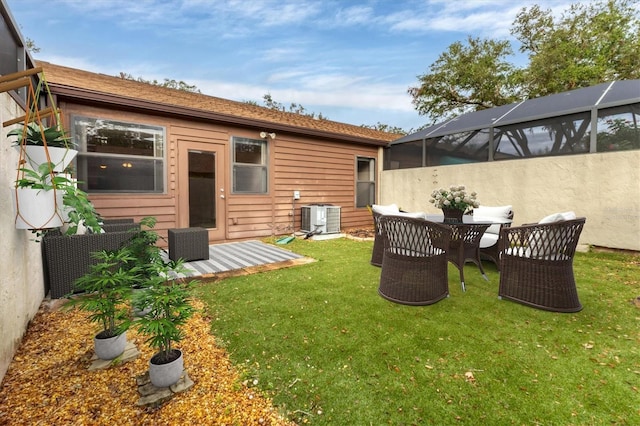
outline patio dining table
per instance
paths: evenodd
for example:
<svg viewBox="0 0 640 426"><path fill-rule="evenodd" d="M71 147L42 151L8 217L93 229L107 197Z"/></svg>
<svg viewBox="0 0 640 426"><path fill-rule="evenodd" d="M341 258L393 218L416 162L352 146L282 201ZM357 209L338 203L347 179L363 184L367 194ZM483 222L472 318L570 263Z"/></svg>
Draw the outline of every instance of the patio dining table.
<svg viewBox="0 0 640 426"><path fill-rule="evenodd" d="M445 222L443 214L427 214L424 218L428 221L443 224L452 228L452 235L447 253L447 259L457 267L459 271L462 291L466 291L463 268L466 261L470 260L477 265L484 279L488 281L487 277L482 266L479 252L480 240L484 232L493 224L499 224L510 223L512 219L505 219L490 217L484 217L468 215L463 215L462 222Z"/></svg>

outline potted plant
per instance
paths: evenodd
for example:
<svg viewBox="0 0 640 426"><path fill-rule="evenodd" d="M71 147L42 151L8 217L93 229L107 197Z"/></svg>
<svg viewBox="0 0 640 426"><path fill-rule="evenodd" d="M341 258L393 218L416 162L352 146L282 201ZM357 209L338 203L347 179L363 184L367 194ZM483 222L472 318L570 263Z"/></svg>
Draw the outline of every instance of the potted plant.
<svg viewBox="0 0 640 426"><path fill-rule="evenodd" d="M58 227L63 224L57 208L58 198L57 193L62 193L69 180L52 172L53 164L45 162L41 164L35 169L19 168L20 177L16 180L13 195L16 229L30 229L35 230Z"/></svg>
<svg viewBox="0 0 640 426"><path fill-rule="evenodd" d="M8 137L18 137L12 144L24 152L27 160L30 166L35 170L41 164L45 162L53 162L55 172L63 172L78 153L71 139L62 128L58 125L47 127L32 122L21 128L14 129L7 134Z"/></svg>
<svg viewBox="0 0 640 426"><path fill-rule="evenodd" d="M101 219L100 215L96 212L95 208L88 198L88 194L77 187L76 183L68 180L62 187L62 206L61 215L65 226L63 226L65 235L70 235L81 234L84 228L94 233L102 233Z"/></svg>
<svg viewBox="0 0 640 426"><path fill-rule="evenodd" d="M101 324L101 330L95 335L94 342L95 354L101 359L108 360L116 358L124 352L126 344L126 331L131 325L128 305L131 293L131 285L137 278L138 269L132 268L124 268L124 264L131 261L132 256L128 248L124 247L115 251L100 251L91 254L98 259L98 263L90 266L89 272L76 280L74 284L76 289L84 292L86 294L74 296L70 295L72 299L70 306L77 306L81 309L90 312L89 321Z"/></svg>
<svg viewBox="0 0 640 426"><path fill-rule="evenodd" d="M136 282L143 288L133 300L134 311L139 312L140 318L134 323L139 332L147 336L146 342L157 351L149 360L149 375L152 384L157 387L167 387L176 383L183 374L184 364L182 351L173 346L185 337L181 328L191 316L194 310L190 302L190 287L196 282L175 278L177 274L184 271L182 260L165 260L161 255L161 249L155 245L159 235L151 230L141 230L130 242L129 249L137 253L135 262L143 262L144 266L137 263L135 267L142 271L143 282ZM153 228L156 218L144 218L140 223Z"/></svg>
<svg viewBox="0 0 640 426"><path fill-rule="evenodd" d="M480 207L476 198L478 193L474 192L467 193L464 185L451 185L448 190L443 188L436 189L431 194L430 202L436 207L442 209L445 223L458 223L462 222L462 217L464 213L473 208Z"/></svg>
<svg viewBox="0 0 640 426"><path fill-rule="evenodd" d="M156 350L149 362L149 375L152 384L157 387L167 387L176 383L183 374L184 367L183 354L181 350L174 347L174 343L180 342L184 337L184 333L181 328L193 314L193 308L190 302L190 288L195 281L187 282L182 279L168 279L159 274L151 279L149 285L137 301L140 307L146 307L146 312L135 323L138 331L147 336L146 342Z"/></svg>

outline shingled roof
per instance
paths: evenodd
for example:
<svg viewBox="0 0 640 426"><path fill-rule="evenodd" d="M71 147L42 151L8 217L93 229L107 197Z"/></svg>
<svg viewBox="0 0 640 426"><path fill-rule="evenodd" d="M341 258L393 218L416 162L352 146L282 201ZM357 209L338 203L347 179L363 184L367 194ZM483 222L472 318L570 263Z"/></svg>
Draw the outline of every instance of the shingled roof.
<svg viewBox="0 0 640 426"><path fill-rule="evenodd" d="M45 78L52 92L58 96L86 103L104 103L167 115L182 116L192 119L246 126L263 128L270 131L285 131L304 135L369 145L386 146L390 141L398 139L401 135L383 132L354 125L271 109L254 105L201 94L163 87L107 75L66 67L45 62L37 62L43 68Z"/></svg>

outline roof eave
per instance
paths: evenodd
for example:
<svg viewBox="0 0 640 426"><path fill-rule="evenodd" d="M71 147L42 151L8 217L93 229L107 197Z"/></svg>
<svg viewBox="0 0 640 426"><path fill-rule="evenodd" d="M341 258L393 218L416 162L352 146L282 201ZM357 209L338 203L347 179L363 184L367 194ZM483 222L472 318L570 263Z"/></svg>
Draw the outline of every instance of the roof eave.
<svg viewBox="0 0 640 426"><path fill-rule="evenodd" d="M284 124L270 121L253 119L194 108L189 108L168 104L116 95L49 82L48 87L54 95L63 98L87 103L116 105L120 108L142 111L169 116L178 116L186 118L239 126L243 127L264 128L273 131L289 132L301 135L365 145L386 147L389 142L379 140L343 134Z"/></svg>

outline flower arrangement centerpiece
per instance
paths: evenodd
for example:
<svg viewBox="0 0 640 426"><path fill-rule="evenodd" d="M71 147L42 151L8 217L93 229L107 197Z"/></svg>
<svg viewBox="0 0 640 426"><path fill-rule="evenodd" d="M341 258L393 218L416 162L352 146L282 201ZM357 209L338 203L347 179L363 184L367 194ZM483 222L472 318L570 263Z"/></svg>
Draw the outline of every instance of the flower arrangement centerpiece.
<svg viewBox="0 0 640 426"><path fill-rule="evenodd" d="M463 214L471 208L479 207L479 203L476 198L477 194L476 192L467 193L466 189L464 185L453 185L448 188L450 189L438 188L431 193L431 198L429 202L434 204L435 207L442 209L445 218L444 222L461 222Z"/></svg>

